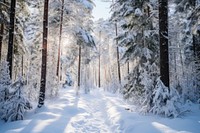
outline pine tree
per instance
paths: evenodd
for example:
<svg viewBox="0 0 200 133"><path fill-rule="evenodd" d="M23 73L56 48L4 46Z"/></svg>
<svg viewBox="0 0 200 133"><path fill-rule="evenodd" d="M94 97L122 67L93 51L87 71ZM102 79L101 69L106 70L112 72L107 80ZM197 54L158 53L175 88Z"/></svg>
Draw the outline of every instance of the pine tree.
<svg viewBox="0 0 200 133"><path fill-rule="evenodd" d="M165 86L169 88L169 61L168 44L168 1L164 0L159 0L159 28L160 44L160 72L161 80L164 84Z"/></svg>
<svg viewBox="0 0 200 133"><path fill-rule="evenodd" d="M59 75L60 71L59 73L60 67L60 59L61 49L60 51L61 45L60 47L62 39L62 34L63 20L64 4L64 0L60 1L62 2L61 5L62 3L61 10L60 23L60 29L59 38L59 42L58 46L59 44L58 49L58 54L57 67L56 76L57 74L58 78L59 80Z"/></svg>
<svg viewBox="0 0 200 133"><path fill-rule="evenodd" d="M7 60L9 64L10 79L11 78L12 80L12 75L13 59L13 48L14 48L13 44L14 36L15 20L15 12L16 4L16 0L11 0L10 14L10 18L9 31L9 38L8 47Z"/></svg>
<svg viewBox="0 0 200 133"><path fill-rule="evenodd" d="M44 103L45 97L46 81L46 76L47 60L47 47L48 31L48 10L49 0L45 0L44 3L44 11L43 26L43 44L42 55L41 76L40 91L39 97L38 108L41 108Z"/></svg>
<svg viewBox="0 0 200 133"><path fill-rule="evenodd" d="M152 95L158 75L157 70L158 72L158 48L159 50L158 43L158 35L157 33L158 29L157 27L158 23L156 20L157 14L152 12L157 9L156 3L151 2L147 0L143 1L123 1L119 0L113 4L113 8L114 12L112 16L113 21L117 20L123 29L122 33L118 35L117 39L120 46L126 49L126 50L122 57L122 61L125 62L129 61L130 62L135 62L134 69L129 72L131 73L127 76L127 80L121 91L124 96L124 98L129 100L139 105L145 106L144 110L149 111L150 107L152 103Z"/></svg>

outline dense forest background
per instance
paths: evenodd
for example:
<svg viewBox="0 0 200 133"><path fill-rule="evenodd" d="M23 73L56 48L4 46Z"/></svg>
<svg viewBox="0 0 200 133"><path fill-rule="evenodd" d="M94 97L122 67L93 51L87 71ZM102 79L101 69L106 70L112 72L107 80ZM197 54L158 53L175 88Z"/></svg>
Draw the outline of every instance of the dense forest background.
<svg viewBox="0 0 200 133"><path fill-rule="evenodd" d="M92 89L103 87L105 91L109 91L115 93L120 93L127 102L140 106L140 111L144 113L152 113L162 115L168 117L176 117L186 110L183 105L191 102L200 103L200 0L169 0L168 2L164 0L118 0L112 1L111 8L112 17L108 20L103 19L93 22L92 11L95 5L91 0L25 0L0 0L0 107L0 115L2 120L9 121L14 121L23 119L25 111L36 107L35 102L38 108L42 107L46 98L50 99L57 96L60 86L73 86L77 91L77 96L81 88L87 94Z"/></svg>

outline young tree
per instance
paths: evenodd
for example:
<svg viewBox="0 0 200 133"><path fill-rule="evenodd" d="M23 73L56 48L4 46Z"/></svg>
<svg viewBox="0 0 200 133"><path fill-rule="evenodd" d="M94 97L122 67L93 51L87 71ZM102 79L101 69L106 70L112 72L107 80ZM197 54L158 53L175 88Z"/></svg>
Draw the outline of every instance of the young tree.
<svg viewBox="0 0 200 133"><path fill-rule="evenodd" d="M42 56L41 76L40 89L39 100L38 104L38 108L41 108L44 103L45 98L46 82L46 76L47 60L47 47L48 31L48 10L49 0L45 0L44 3L44 9L43 24L43 41Z"/></svg>
<svg viewBox="0 0 200 133"><path fill-rule="evenodd" d="M24 114L26 110L30 110L32 107L30 103L27 99L23 92L24 88L23 89L24 85L23 81L20 77L17 81L10 86L9 91L8 99L6 99L4 103L3 103L1 119L3 119L7 122L12 121L23 120L24 118Z"/></svg>
<svg viewBox="0 0 200 133"><path fill-rule="evenodd" d="M0 79L0 103L2 106L2 103L6 101L8 98L8 94L9 88L11 84L11 80L9 74L9 67L7 62L6 61L2 61L0 65L0 76L1 74Z"/></svg>

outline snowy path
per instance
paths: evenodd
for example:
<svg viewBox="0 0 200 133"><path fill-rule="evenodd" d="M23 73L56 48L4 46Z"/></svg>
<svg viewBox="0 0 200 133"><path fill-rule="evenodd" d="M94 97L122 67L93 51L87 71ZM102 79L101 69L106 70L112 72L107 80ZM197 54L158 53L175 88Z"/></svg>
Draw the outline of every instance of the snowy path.
<svg viewBox="0 0 200 133"><path fill-rule="evenodd" d="M99 89L91 92L90 94L81 93L79 97L76 97L73 88L61 89L59 98L49 101L47 101L46 105L41 109L37 110L35 114L35 111L27 113L25 120L21 121L14 122L8 123L4 123L0 120L0 133L200 133L200 112L197 106L194 106L194 112L193 112L182 118L171 119L163 118L156 116L142 116L137 113L136 109L134 109L132 105L132 111L125 109L130 107L124 101L112 94L106 93Z"/></svg>
<svg viewBox="0 0 200 133"><path fill-rule="evenodd" d="M99 97L91 96L90 94L90 96L78 98L78 107L83 109L86 111L71 118L71 120L66 130L67 133L86 133L84 132L93 133L91 132L100 133L111 133L111 131L105 119L101 119L106 117L105 111L106 109L104 105L105 101L101 99L98 99L101 97L97 96Z"/></svg>

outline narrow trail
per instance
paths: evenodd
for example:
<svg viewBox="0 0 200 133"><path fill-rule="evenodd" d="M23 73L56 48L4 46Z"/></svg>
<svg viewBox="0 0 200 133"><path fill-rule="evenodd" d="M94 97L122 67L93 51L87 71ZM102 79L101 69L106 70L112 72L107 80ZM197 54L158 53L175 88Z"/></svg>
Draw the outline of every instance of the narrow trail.
<svg viewBox="0 0 200 133"><path fill-rule="evenodd" d="M103 110L105 109L102 105L104 104L102 100L94 96L89 95L91 94L86 94L91 96L84 97L84 94L78 98L78 102L77 106L78 108L82 108L85 111L82 113L80 113L73 117L71 119L66 130L67 132L68 133L82 133L86 132L91 133L111 133L111 131L109 127L110 126L106 124L105 115Z"/></svg>
<svg viewBox="0 0 200 133"><path fill-rule="evenodd" d="M104 95L98 92L95 92L95 91L90 94L81 94L81 96L76 99L77 101L77 107L82 109L86 111L71 118L66 131L67 131L67 133L91 133L113 133L113 124L112 121L109 121L109 113L113 113L111 112L108 112L108 107L112 107L112 104L114 107L114 105L111 100ZM117 112L112 112L114 113L116 113ZM115 126L114 128L117 129Z"/></svg>

